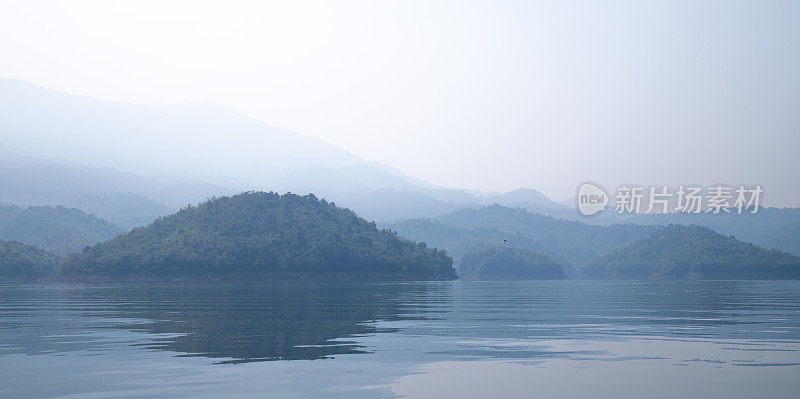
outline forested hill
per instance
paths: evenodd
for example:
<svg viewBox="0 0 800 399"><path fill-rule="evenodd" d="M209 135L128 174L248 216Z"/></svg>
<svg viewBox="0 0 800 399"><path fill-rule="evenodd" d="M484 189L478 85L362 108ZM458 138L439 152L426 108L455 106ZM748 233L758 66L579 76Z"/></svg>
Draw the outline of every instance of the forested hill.
<svg viewBox="0 0 800 399"><path fill-rule="evenodd" d="M0 280L32 279L48 275L54 272L58 261L58 257L33 246L26 245L16 241L6 241L0 240Z"/></svg>
<svg viewBox="0 0 800 399"><path fill-rule="evenodd" d="M565 278L562 266L551 258L526 250L510 247L493 247L476 254L469 254L464 256L461 262L462 272L462 277L466 279L491 280L548 280Z"/></svg>
<svg viewBox="0 0 800 399"><path fill-rule="evenodd" d="M69 253L81 251L86 246L110 239L120 233L120 229L113 224L95 216L73 208L42 206L32 206L24 208L10 205L0 206L0 239L17 241L38 247L50 252L62 255Z"/></svg>
<svg viewBox="0 0 800 399"><path fill-rule="evenodd" d="M579 265L587 259L576 254L583 252L595 254L606 254L626 244L647 237L654 232L664 227L658 226L644 226L628 224L617 224L605 226L591 225L576 221L563 220L531 212L521 208L509 208L497 204L478 209L463 209L435 218L441 223L452 226L469 229L483 227L511 233L522 234L545 245L558 249L574 258L570 260Z"/></svg>
<svg viewBox="0 0 800 399"><path fill-rule="evenodd" d="M604 225L590 225L575 221L563 220L535 213L519 208L510 208L498 205L493 205L478 209L463 209L431 219L409 219L387 226L405 237L426 242L446 250L458 260L461 255L478 252L502 244L506 241L509 246L528 250L551 257L563 265L568 276L575 277L575 270L630 243L646 238L664 226L643 226L626 224Z"/></svg>
<svg viewBox="0 0 800 399"><path fill-rule="evenodd" d="M62 264L61 274L71 276L91 276L115 278L232 278L243 277L326 277L444 279L455 278L452 260L443 250L427 248L425 244L406 240L387 230L380 230L351 211L309 195L304 196L258 192L250 192L233 196L213 199L194 207L190 206L175 214L158 219L149 226L137 229L68 257Z"/></svg>
<svg viewBox="0 0 800 399"><path fill-rule="evenodd" d="M698 278L721 279L767 279L800 278L800 257L784 252L766 249L719 234L708 228L699 226L671 225L645 239L629 245L589 265L582 270L582 276L593 278Z"/></svg>

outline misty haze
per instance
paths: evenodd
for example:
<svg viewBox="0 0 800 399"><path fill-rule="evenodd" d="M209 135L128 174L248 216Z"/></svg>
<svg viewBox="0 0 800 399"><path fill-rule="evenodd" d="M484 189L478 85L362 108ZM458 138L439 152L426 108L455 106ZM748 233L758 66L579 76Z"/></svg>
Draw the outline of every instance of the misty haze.
<svg viewBox="0 0 800 399"><path fill-rule="evenodd" d="M288 397L795 398L800 367L800 116L800 4L789 2L499 2L409 1L189 2L17 1L0 1L0 397L215 397Z"/></svg>

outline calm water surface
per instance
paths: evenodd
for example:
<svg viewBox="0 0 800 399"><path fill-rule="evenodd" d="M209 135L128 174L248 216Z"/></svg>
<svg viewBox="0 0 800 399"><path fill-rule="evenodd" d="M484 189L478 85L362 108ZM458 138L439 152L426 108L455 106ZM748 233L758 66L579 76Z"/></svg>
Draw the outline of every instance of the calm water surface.
<svg viewBox="0 0 800 399"><path fill-rule="evenodd" d="M797 398L800 391L800 282L733 281L640 282L626 281L356 283L313 281L292 281L267 283L0 284L0 398L49 397L80 398L135 397L360 397L481 398L485 397L598 398Z"/></svg>

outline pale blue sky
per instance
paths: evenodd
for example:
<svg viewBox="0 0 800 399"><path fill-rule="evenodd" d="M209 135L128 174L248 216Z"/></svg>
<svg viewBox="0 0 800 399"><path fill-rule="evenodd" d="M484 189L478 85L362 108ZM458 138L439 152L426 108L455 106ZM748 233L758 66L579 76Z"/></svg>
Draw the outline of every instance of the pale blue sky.
<svg viewBox="0 0 800 399"><path fill-rule="evenodd" d="M767 204L800 206L800 156L800 1L467 2L463 1L325 2L76 2L0 1L0 76L21 78L46 87L102 98L148 104L214 102L275 125L318 137L370 160L388 163L408 174L450 187L496 190L533 187L558 200L572 196L580 183L590 179L611 188L621 184L763 184Z"/></svg>

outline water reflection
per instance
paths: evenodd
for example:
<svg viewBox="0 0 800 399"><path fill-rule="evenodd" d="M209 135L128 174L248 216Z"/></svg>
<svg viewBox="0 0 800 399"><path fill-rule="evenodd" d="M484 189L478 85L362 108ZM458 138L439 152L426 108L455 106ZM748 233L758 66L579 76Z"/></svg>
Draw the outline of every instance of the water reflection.
<svg viewBox="0 0 800 399"><path fill-rule="evenodd" d="M665 341L677 339L749 339L754 346L763 340L800 340L800 299L795 282L576 282L567 283L525 282L390 283L290 282L267 284L219 284L149 288L145 294L136 288L121 298L103 298L102 302L127 303L119 307L112 317L144 319L141 324L121 323L119 327L165 336L146 343L145 347L238 361L297 359L317 359L339 354L368 353L382 348L366 345L366 335L387 333L427 338L416 343L415 349L433 356L457 356L463 358L538 359L544 357L586 356L596 354L597 348L569 353L537 345L544 340L628 340L635 337ZM508 341L527 344L506 345Z"/></svg>
<svg viewBox="0 0 800 399"><path fill-rule="evenodd" d="M562 355L556 351L542 352L537 348L474 344L494 340L540 340L563 339L622 340L637 337L773 340L800 340L800 288L797 282L743 282L739 281L697 282L462 282L381 283L322 281L288 281L260 283L218 283L64 284L5 285L0 292L0 353L43 354L85 350L102 351L121 341L114 331L145 333L123 338L126 344L146 349L171 351L183 356L205 356L223 363L275 360L318 359L344 354L370 353L380 349L365 343L368 336L383 334L436 337L418 342L418 349L433 354L515 359Z"/></svg>
<svg viewBox="0 0 800 399"><path fill-rule="evenodd" d="M358 342L357 338L373 334L397 332L397 327L377 327L376 321L390 322L432 316L436 312L422 311L401 303L400 296L424 297L445 287L441 285L398 283L284 281L267 283L162 283L132 284L7 286L0 294L0 332L0 352L35 354L102 349L110 337L96 332L117 329L146 333L144 339L129 343L138 347L177 352L183 356L202 356L221 359L220 363L278 360L319 359L341 354L369 353L374 350Z"/></svg>
<svg viewBox="0 0 800 399"><path fill-rule="evenodd" d="M793 377L800 368L800 281L696 281L646 282L629 281L427 282L382 283L329 281L286 281L282 282L94 284L0 284L0 397L46 397L73 394L79 397L133 396L192 397L244 396L369 397L399 393L417 397L438 397L458 393L465 397L484 397L499 393L526 396L532 385L549 390L548 397L671 397L676 386L682 389L680 396L751 397L765 391L771 397L794 397L800 386Z"/></svg>

